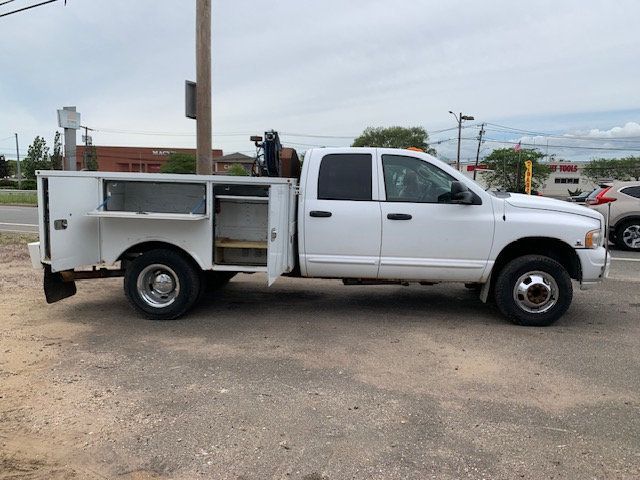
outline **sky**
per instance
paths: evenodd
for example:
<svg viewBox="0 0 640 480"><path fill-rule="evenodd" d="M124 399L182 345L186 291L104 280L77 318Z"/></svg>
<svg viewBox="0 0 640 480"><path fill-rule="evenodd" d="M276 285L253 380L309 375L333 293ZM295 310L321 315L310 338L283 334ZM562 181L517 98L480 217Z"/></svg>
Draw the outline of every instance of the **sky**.
<svg viewBox="0 0 640 480"><path fill-rule="evenodd" d="M640 4L637 0L490 1L368 0L273 0L213 0L213 110L214 146L227 152L254 152L248 137L272 129L280 131L285 144L303 151L313 146L346 146L367 126L424 126L443 160L456 157L457 124L449 110L476 117L463 128L462 160L476 158L478 124L487 122L481 156L519 141L568 160L634 155L640 156L640 60L640 36L637 32ZM51 145L57 126L56 110L66 105L77 105L83 124L93 128L93 144L171 147L195 146L195 122L184 117L184 81L195 79L195 0L68 0L66 6L60 1L0 19L0 153L15 158L14 132L18 132L22 156L36 135L44 136ZM0 7L0 14L40 1L14 0Z"/></svg>

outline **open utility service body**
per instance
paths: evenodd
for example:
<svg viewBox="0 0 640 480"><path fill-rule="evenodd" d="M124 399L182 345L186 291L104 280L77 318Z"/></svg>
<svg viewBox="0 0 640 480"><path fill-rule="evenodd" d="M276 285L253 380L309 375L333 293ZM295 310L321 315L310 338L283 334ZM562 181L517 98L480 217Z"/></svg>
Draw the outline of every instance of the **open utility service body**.
<svg viewBox="0 0 640 480"><path fill-rule="evenodd" d="M565 312L572 300L572 278L585 288L602 280L607 274L609 264L604 246L605 218L598 212L567 202L516 194L493 194L430 155L410 150L371 148L321 148L307 151L299 178L212 176L93 172L38 171L39 242L29 245L33 265L45 269L45 293L50 303L75 294L75 280L123 275L126 295L137 310L154 319L177 318L188 310L212 283L220 287L236 272L265 272L270 286L280 275L342 279L347 284L361 284L462 282L478 290L483 301L493 297L501 311L514 322L526 325L549 325Z"/></svg>

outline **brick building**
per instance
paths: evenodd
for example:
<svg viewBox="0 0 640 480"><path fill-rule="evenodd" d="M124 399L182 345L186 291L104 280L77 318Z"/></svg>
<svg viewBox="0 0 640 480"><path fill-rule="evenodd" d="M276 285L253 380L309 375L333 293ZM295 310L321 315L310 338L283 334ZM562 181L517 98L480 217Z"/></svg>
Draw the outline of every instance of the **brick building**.
<svg viewBox="0 0 640 480"><path fill-rule="evenodd" d="M235 164L240 164L250 173L255 160L253 157L243 154L239 152L234 153L215 158L214 173L221 174L225 174L230 167Z"/></svg>
<svg viewBox="0 0 640 480"><path fill-rule="evenodd" d="M175 153L185 153L195 155L196 149L180 148L150 147L127 147L105 146L95 146L96 150L98 162L98 171L125 172L134 172L155 173L159 172L161 167L168 159L170 154ZM85 146L79 145L76 152L77 164L77 170L82 170L84 166L83 162ZM215 163L215 159L223 155L222 150L214 149L213 151L214 166L213 170L218 171Z"/></svg>

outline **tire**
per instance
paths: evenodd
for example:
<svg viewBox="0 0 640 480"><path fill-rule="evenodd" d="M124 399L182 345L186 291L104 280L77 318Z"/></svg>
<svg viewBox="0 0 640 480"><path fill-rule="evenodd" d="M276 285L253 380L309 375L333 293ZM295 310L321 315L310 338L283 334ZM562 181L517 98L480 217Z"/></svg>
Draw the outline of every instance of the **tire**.
<svg viewBox="0 0 640 480"><path fill-rule="evenodd" d="M201 271L201 284L200 293L197 301L198 303L208 296L207 295L226 286L229 282L238 272Z"/></svg>
<svg viewBox="0 0 640 480"><path fill-rule="evenodd" d="M147 318L154 320L173 320L179 318L193 306L199 295L200 289L200 269L189 259L177 252L171 250L157 249L144 253L130 263L125 273L124 282L124 288L126 296L133 307Z"/></svg>
<svg viewBox="0 0 640 480"><path fill-rule="evenodd" d="M539 255L528 255L511 260L499 273L496 281L494 294L496 303L500 311L513 323L523 326L548 326L552 324L564 314L571 304L573 293L571 278L563 266L551 258Z"/></svg>
<svg viewBox="0 0 640 480"><path fill-rule="evenodd" d="M615 230L615 242L618 247L625 250L634 251L640 251L640 219L633 219L622 222Z"/></svg>

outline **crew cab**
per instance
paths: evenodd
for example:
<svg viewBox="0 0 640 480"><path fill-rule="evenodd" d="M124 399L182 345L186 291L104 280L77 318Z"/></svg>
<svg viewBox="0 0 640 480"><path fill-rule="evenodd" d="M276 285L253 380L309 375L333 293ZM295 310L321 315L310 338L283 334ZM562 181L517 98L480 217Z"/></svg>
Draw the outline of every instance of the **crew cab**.
<svg viewBox="0 0 640 480"><path fill-rule="evenodd" d="M604 245L605 219L599 212L571 203L519 194L491 193L435 157L413 150L377 148L320 148L307 151L300 173L290 177L247 177L91 172L38 172L40 241L29 245L33 265L44 270L45 296L50 303L75 294L75 280L123 276L126 296L137 311L152 319L164 320L182 317L212 285L220 287L237 272L265 272L269 286L281 276L340 279L347 285L459 282L478 290L481 301L493 300L505 316L519 325L547 326L562 316L571 305L574 281L586 289L607 277L609 262Z"/></svg>

